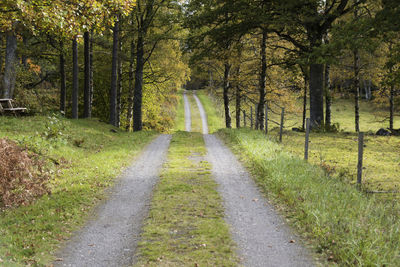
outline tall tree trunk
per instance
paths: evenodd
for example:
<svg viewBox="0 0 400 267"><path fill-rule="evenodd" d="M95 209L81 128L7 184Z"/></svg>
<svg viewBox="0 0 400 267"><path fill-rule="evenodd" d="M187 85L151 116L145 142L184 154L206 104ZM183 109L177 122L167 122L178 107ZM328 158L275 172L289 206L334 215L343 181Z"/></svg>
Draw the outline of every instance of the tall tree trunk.
<svg viewBox="0 0 400 267"><path fill-rule="evenodd" d="M309 85L308 76L305 69L304 71L303 69L304 88L303 99L303 104L302 129L305 130L306 124L305 126L306 121L307 111L307 90Z"/></svg>
<svg viewBox="0 0 400 267"><path fill-rule="evenodd" d="M6 46L5 63L5 67L3 79L3 87L2 98L12 98L14 93L15 86L16 80L16 71L17 59L16 55L17 45L17 40L16 36L14 32L8 32L6 36Z"/></svg>
<svg viewBox="0 0 400 267"><path fill-rule="evenodd" d="M109 123L114 126L118 128L117 117L117 90L118 68L118 56L119 34L119 25L118 18L114 25L113 32L113 40L112 61L111 77L110 96L110 114Z"/></svg>
<svg viewBox="0 0 400 267"><path fill-rule="evenodd" d="M316 128L320 127L323 123L324 116L323 101L323 82L323 78L324 66L321 64L314 64L316 63L310 65L310 80L309 84L310 92L310 112L311 128Z"/></svg>
<svg viewBox="0 0 400 267"><path fill-rule="evenodd" d="M83 117L86 118L90 118L91 116L91 110L90 91L90 72L91 74L90 65L90 34L87 30L84 34L84 113Z"/></svg>
<svg viewBox="0 0 400 267"><path fill-rule="evenodd" d="M4 39L4 33L0 32L0 97L2 96L3 88L3 82L2 84L3 78L3 67L4 55L3 51Z"/></svg>
<svg viewBox="0 0 400 267"><path fill-rule="evenodd" d="M331 91L330 72L330 66L331 65L327 64L325 66L324 88L325 86L325 127L326 125L327 129L330 129L331 125L331 112L332 98Z"/></svg>
<svg viewBox="0 0 400 267"><path fill-rule="evenodd" d="M225 116L226 128L231 128L231 119L229 103L229 95L230 83L229 78L230 80L230 75L231 65L227 62L225 62L224 67L223 89L224 108L225 112Z"/></svg>
<svg viewBox="0 0 400 267"><path fill-rule="evenodd" d="M28 38L26 33L24 33L22 39L23 37L23 47L24 45L21 57L21 63L24 68L27 68L27 62L28 56L27 58L26 52L28 48Z"/></svg>
<svg viewBox="0 0 400 267"><path fill-rule="evenodd" d="M90 70L89 81L90 99L90 111L92 114L93 100L94 89L93 72L93 30L90 31L89 50L89 66Z"/></svg>
<svg viewBox="0 0 400 267"><path fill-rule="evenodd" d="M73 120L78 118L79 90L79 79L78 75L79 75L78 54L78 48L77 37L75 36L72 43L73 57L73 80L72 101L72 116Z"/></svg>
<svg viewBox="0 0 400 267"><path fill-rule="evenodd" d="M241 126L240 117L241 119L241 89L239 81L237 81L236 84L235 101L236 99L236 111L235 115L236 119L236 128L240 128ZM239 78L240 72L240 65L237 70L237 75Z"/></svg>
<svg viewBox="0 0 400 267"><path fill-rule="evenodd" d="M122 52L122 41L120 37L119 45L119 49L118 66L118 71L117 90L117 123L119 128L120 126L120 121L122 105L121 101L122 89L122 77L123 73L122 64L122 56L121 58Z"/></svg>
<svg viewBox="0 0 400 267"><path fill-rule="evenodd" d="M132 125L133 109L134 95L134 66L135 46L134 39L132 38L130 46L130 51L129 70L128 74L129 80L129 85L128 83L129 89L128 103L127 118L126 131L130 131L130 129Z"/></svg>
<svg viewBox="0 0 400 267"><path fill-rule="evenodd" d="M63 44L61 41L60 46L59 64L60 83L60 110L64 115L66 111L66 80L65 65L65 61L63 48Z"/></svg>
<svg viewBox="0 0 400 267"><path fill-rule="evenodd" d="M264 29L262 33L261 48L260 52L261 60L261 68L259 80L259 99L257 109L256 125L256 129L264 130L264 110L266 94L266 76L267 66L266 51L267 31Z"/></svg>
<svg viewBox="0 0 400 267"><path fill-rule="evenodd" d="M133 130L138 131L142 130L142 113L143 81L144 58L144 39L143 32L140 32L138 37L137 46L136 68L135 73L135 81L134 94L133 117Z"/></svg>

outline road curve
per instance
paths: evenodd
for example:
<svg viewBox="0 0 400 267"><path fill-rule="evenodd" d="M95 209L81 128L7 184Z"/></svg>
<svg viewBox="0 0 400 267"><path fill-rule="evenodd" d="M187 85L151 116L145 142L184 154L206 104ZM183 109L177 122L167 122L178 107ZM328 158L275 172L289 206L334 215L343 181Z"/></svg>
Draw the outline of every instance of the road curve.
<svg viewBox="0 0 400 267"><path fill-rule="evenodd" d="M139 240L142 223L148 212L150 202L153 188L159 178L158 174L164 161L171 137L168 135L161 135L148 145L131 167L127 169L120 180L112 190L109 199L103 204L99 206L95 212L95 217L88 222L80 231L76 232L72 238L60 252L57 256L63 260L54 263L55 266L74 266L85 267L83 266L98 267L105 266L109 267L116 266L130 266L133 264L135 251Z"/></svg>
<svg viewBox="0 0 400 267"><path fill-rule="evenodd" d="M191 132L191 117L190 104L185 90L183 95L184 99L184 103L185 119L185 131L190 132Z"/></svg>
<svg viewBox="0 0 400 267"><path fill-rule="evenodd" d="M197 96L195 91L193 95L194 97L196 102L199 110L202 121L202 126L203 134L208 134L208 125L207 116L202 104L198 97Z"/></svg>
<svg viewBox="0 0 400 267"><path fill-rule="evenodd" d="M270 266L290 267L299 266L314 266L314 263L307 250L300 244L298 239L292 234L279 215L275 212L273 207L269 204L261 194L249 174L228 148L214 135L204 135L205 142L208 152L207 159L213 167L212 171L214 178L219 185L218 190L224 201L225 213L226 220L231 226L231 230L234 240L238 246L238 251L239 255L242 259L244 266L252 267L261 266L265 267Z"/></svg>

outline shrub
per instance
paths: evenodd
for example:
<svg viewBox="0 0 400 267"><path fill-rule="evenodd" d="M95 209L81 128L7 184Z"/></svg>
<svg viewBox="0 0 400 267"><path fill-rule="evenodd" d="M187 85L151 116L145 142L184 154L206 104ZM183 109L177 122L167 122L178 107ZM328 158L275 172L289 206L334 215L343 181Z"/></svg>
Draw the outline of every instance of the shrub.
<svg viewBox="0 0 400 267"><path fill-rule="evenodd" d="M8 207L13 206L25 205L31 203L36 198L49 192L47 184L49 177L43 166L43 163L36 154L30 154L27 150L20 147L15 143L6 139L0 139L0 195L2 204Z"/></svg>

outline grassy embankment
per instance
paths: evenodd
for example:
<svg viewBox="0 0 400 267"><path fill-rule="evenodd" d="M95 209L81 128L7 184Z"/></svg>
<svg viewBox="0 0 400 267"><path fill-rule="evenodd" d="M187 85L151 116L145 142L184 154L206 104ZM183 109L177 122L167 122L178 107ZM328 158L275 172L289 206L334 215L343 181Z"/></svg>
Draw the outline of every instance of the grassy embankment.
<svg viewBox="0 0 400 267"><path fill-rule="evenodd" d="M39 117L20 118L0 117L0 138L8 138L16 141L42 155L49 165L51 176L50 184L51 194L43 196L30 205L0 211L0 266L46 265L54 259L52 255L62 241L68 238L73 230L77 229L85 220L88 213L99 201L105 197L104 189L113 184L115 179L140 151L155 136L155 132L126 133L120 130L116 133L110 132L111 127L95 120L73 120Z"/></svg>
<svg viewBox="0 0 400 267"><path fill-rule="evenodd" d="M221 117L222 114L215 108L215 104L212 101L207 95L205 91L198 91L197 94L205 110L207 117L208 125L210 134L211 133L213 133L220 129L225 127L225 125L224 121Z"/></svg>
<svg viewBox="0 0 400 267"><path fill-rule="evenodd" d="M263 133L247 129L235 130L228 130L224 129L218 133L233 149L241 158L252 172L258 184L270 200L274 201L276 205L286 211L286 215L294 226L312 242L316 252L322 254L327 264L332 263L344 266L400 266L400 206L396 203L385 203L366 196L355 188L339 180L327 176L323 170L317 166L308 164L298 157L288 153L284 147L267 139Z"/></svg>
<svg viewBox="0 0 400 267"><path fill-rule="evenodd" d="M161 179L155 190L149 216L145 222L142 236L138 252L139 261L136 266L236 266L238 262L233 243L230 237L229 229L223 219L224 215L221 199L216 190L217 186L210 174L210 164L203 159L206 151L202 135L198 133L176 132L173 136L168 156L168 162L164 165L161 175ZM194 130L201 131L201 125L199 121L199 113L196 106L192 104L192 118Z"/></svg>

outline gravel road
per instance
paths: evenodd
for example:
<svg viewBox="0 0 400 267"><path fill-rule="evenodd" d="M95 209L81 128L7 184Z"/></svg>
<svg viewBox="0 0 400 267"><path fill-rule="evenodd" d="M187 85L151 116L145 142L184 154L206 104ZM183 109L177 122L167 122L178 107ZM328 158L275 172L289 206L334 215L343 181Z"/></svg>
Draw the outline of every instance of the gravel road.
<svg viewBox="0 0 400 267"><path fill-rule="evenodd" d="M130 168L126 170L117 184L111 191L109 199L95 210L95 215L80 231L76 232L72 238L60 252L57 256L63 260L55 262L55 266L77 266L81 267L88 266L94 267L103 266L128 266L132 265L137 244L140 237L141 228L143 219L146 217L151 199L152 191L159 178L158 174L164 161L171 137L168 135L161 135L145 148L143 152Z"/></svg>
<svg viewBox="0 0 400 267"><path fill-rule="evenodd" d="M250 176L233 154L218 138L213 135L204 135L205 142L208 151L207 160L213 165L212 172L214 177L219 185L218 190L224 201L226 221L231 225L231 230L234 240L238 246L238 252L245 266L253 267L258 266L286 266L290 267L299 266L314 266L314 263L307 250L302 246L297 237L293 235L281 217L260 193Z"/></svg>
<svg viewBox="0 0 400 267"><path fill-rule="evenodd" d="M191 117L190 104L187 95L185 90L183 95L184 99L184 103L185 117L185 131L190 132L191 132Z"/></svg>
<svg viewBox="0 0 400 267"><path fill-rule="evenodd" d="M314 263L307 250L299 242L296 236L292 234L280 215L275 212L274 208L270 205L259 191L256 185L249 174L228 148L214 135L208 135L206 114L201 103L195 94L194 95L199 108L203 123L204 140L208 151L207 159L213 166L212 171L214 178L219 185L218 190L224 201L225 213L225 219L231 226L231 230L233 238L238 246L238 252L244 265L249 267L266 266L292 267L297 266L314 266Z"/></svg>
<svg viewBox="0 0 400 267"><path fill-rule="evenodd" d="M205 111L201 102L197 96L195 92L194 92L193 96L194 96L196 102L199 109L200 115L202 119L202 124L203 134L208 134L208 125L207 116Z"/></svg>

